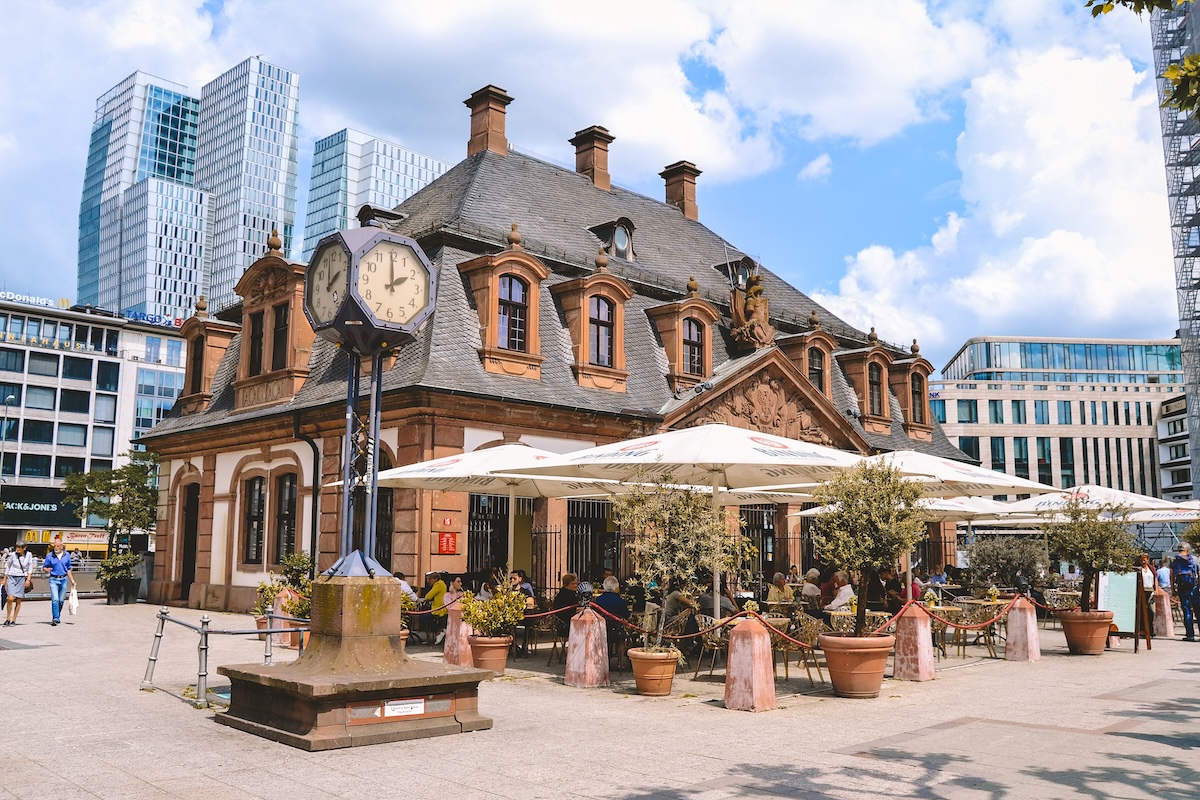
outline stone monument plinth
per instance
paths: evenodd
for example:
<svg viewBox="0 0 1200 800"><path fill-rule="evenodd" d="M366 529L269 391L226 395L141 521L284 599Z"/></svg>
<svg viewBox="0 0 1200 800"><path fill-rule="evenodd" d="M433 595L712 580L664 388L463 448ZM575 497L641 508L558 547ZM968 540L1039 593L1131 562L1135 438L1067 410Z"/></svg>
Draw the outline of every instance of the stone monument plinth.
<svg viewBox="0 0 1200 800"><path fill-rule="evenodd" d="M478 713L478 682L490 679L492 672L410 659L402 646L400 583L389 577L321 577L314 583L310 646L292 663L268 666L252 664L219 666L218 673L228 677L232 685L229 710L216 716L216 722L305 750L325 750L491 729L493 720Z"/></svg>

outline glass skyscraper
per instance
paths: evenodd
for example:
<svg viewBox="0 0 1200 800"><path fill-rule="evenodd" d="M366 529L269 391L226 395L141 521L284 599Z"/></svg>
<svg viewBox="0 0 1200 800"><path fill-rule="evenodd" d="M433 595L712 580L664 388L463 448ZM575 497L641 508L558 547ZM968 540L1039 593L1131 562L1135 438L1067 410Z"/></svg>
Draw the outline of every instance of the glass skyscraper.
<svg viewBox="0 0 1200 800"><path fill-rule="evenodd" d="M205 195L194 188L199 102L181 86L137 71L98 99L89 150L79 217L78 302L114 310L174 318L186 316L200 289L203 243L200 234L207 209Z"/></svg>
<svg viewBox="0 0 1200 800"><path fill-rule="evenodd" d="M287 249L293 233L297 177L298 78L294 73L251 57L205 86L199 99L188 95L185 87L137 71L97 99L79 216L78 302L128 314L173 321L189 317L199 294L209 294L211 310L220 310L236 301L232 289L248 265L263 253L272 228L279 229Z"/></svg>
<svg viewBox="0 0 1200 800"><path fill-rule="evenodd" d="M247 267L263 254L272 229L278 230L283 242L283 252L289 252L294 231L298 162L298 76L294 73L252 56L206 85L202 89L195 183L209 195L209 222L205 260L210 310L219 311L237 302L233 289Z"/></svg>
<svg viewBox="0 0 1200 800"><path fill-rule="evenodd" d="M315 142L305 222L302 260L308 261L318 241L328 234L351 227L351 220L363 204L392 209L448 170L451 164L352 129L344 129Z"/></svg>

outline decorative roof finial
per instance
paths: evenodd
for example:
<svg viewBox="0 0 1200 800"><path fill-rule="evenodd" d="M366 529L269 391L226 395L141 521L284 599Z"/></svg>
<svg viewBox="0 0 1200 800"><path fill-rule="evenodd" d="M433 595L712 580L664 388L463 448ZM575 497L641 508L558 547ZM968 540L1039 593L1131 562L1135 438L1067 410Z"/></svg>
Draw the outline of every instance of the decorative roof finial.
<svg viewBox="0 0 1200 800"><path fill-rule="evenodd" d="M600 247L595 257L594 262L597 272L603 273L607 271L609 260L602 247Z"/></svg>
<svg viewBox="0 0 1200 800"><path fill-rule="evenodd" d="M821 324L819 316L816 310L812 309L808 318L808 323L809 327L815 330L820 328Z"/></svg>
<svg viewBox="0 0 1200 800"><path fill-rule="evenodd" d="M200 294L195 304L195 309L194 316L202 319L208 317L207 310L208 305L204 294Z"/></svg>
<svg viewBox="0 0 1200 800"><path fill-rule="evenodd" d="M690 278L687 284L687 289L690 296L698 298L700 296L699 285L695 276L693 274Z"/></svg>
<svg viewBox="0 0 1200 800"><path fill-rule="evenodd" d="M522 241L522 237L518 229L518 224L514 222L511 227L511 231L507 236L507 240L511 249L516 250L522 249L521 243Z"/></svg>
<svg viewBox="0 0 1200 800"><path fill-rule="evenodd" d="M282 247L282 243L277 230L273 228L270 236L267 240L268 255L273 253L278 254Z"/></svg>
<svg viewBox="0 0 1200 800"><path fill-rule="evenodd" d="M911 348L912 355L918 355L920 351L920 347L918 344L916 339L914 337Z"/></svg>
<svg viewBox="0 0 1200 800"><path fill-rule="evenodd" d="M878 343L879 339L874 327L872 326L869 334L867 338L869 343L873 345Z"/></svg>

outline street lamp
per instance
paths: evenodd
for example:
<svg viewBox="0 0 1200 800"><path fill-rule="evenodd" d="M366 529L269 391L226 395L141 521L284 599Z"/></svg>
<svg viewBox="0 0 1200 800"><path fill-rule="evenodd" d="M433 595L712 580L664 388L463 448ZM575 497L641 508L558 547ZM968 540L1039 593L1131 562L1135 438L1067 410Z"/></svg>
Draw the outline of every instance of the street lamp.
<svg viewBox="0 0 1200 800"><path fill-rule="evenodd" d="M4 403L3 421L0 425L0 491L1 493L4 481L3 476L3 470L4 458L8 433L8 420L10 405L15 401L15 396L10 394L5 398Z"/></svg>

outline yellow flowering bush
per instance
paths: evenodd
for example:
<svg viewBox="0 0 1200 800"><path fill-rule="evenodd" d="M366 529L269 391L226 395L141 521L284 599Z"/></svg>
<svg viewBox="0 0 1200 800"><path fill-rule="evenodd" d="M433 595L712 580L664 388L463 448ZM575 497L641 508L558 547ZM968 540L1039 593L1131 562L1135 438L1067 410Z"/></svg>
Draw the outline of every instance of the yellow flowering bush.
<svg viewBox="0 0 1200 800"><path fill-rule="evenodd" d="M496 587L492 596L485 600L480 600L471 592L465 593L460 601L463 621L482 636L497 636L510 635L523 618L526 607L526 595L502 583Z"/></svg>

